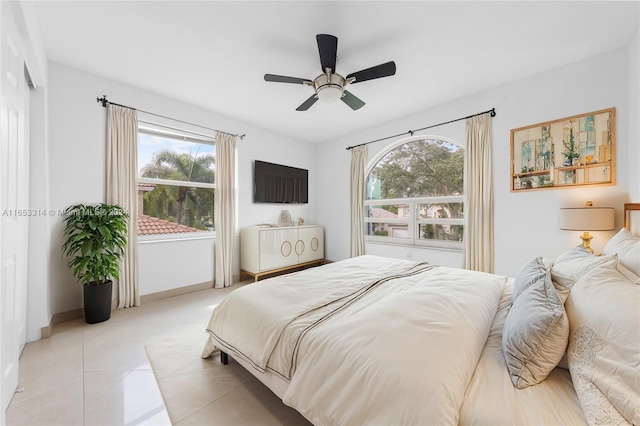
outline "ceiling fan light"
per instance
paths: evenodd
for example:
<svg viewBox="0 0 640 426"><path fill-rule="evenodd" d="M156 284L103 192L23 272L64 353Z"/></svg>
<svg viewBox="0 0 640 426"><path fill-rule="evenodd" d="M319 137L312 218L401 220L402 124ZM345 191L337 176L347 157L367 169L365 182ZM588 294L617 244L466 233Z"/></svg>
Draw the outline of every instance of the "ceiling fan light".
<svg viewBox="0 0 640 426"><path fill-rule="evenodd" d="M318 88L317 95L319 99L323 102L328 103L333 103L339 100L343 96L343 91L342 87L335 85L326 85Z"/></svg>

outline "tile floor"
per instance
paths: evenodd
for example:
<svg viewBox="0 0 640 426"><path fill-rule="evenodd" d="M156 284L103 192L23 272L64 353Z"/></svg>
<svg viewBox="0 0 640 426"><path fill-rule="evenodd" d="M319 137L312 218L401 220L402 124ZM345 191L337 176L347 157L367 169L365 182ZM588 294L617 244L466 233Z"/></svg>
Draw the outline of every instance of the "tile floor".
<svg viewBox="0 0 640 426"><path fill-rule="evenodd" d="M214 306L232 290L248 282L243 282L226 289L209 289L145 304L140 307L114 311L109 321L90 325L80 319L55 325L52 337L27 344L20 359L19 392L15 394L7 411L6 425L167 425L171 423L145 351L145 345L156 343L189 324L206 323ZM256 381L255 385L265 392L266 388ZM219 418L227 417L221 412ZM213 405L208 411L217 409Z"/></svg>

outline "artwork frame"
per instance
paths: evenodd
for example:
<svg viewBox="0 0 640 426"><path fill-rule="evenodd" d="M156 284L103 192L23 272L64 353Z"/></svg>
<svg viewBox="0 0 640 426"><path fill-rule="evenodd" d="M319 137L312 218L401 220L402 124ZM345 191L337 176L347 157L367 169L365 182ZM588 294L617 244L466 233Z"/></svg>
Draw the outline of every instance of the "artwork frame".
<svg viewBox="0 0 640 426"><path fill-rule="evenodd" d="M615 168L616 158L615 107L585 113L512 129L510 133L510 188L511 192L578 187L589 185L614 185L616 175Z"/></svg>

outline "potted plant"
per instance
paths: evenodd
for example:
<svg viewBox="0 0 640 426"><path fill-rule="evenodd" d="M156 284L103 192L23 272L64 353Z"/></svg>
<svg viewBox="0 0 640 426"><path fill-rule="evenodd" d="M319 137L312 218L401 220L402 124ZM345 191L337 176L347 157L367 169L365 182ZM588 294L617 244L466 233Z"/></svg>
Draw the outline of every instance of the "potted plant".
<svg viewBox="0 0 640 426"><path fill-rule="evenodd" d="M123 256L127 241L127 226L129 215L121 206L100 203L94 205L76 204L64 209L64 240L62 248L62 254L67 256L69 266L78 282L83 285L84 307L85 318L86 322L91 324L109 320L111 311L112 287L112 279L119 279L119 263Z"/></svg>

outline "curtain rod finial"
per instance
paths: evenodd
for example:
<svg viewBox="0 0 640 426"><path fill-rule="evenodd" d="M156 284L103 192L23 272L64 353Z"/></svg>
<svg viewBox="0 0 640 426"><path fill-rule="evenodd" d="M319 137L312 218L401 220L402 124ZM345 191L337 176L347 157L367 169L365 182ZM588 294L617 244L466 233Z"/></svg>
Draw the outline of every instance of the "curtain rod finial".
<svg viewBox="0 0 640 426"><path fill-rule="evenodd" d="M495 117L496 115L495 107L494 109L493 107L490 111L490 113L491 117Z"/></svg>
<svg viewBox="0 0 640 426"><path fill-rule="evenodd" d="M104 96L103 94L102 98L98 97L96 101L102 103L102 106L105 108L108 102L105 94Z"/></svg>

